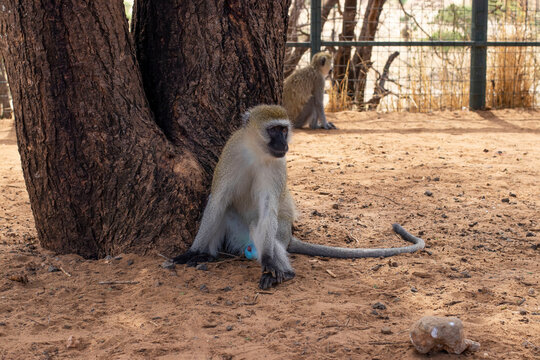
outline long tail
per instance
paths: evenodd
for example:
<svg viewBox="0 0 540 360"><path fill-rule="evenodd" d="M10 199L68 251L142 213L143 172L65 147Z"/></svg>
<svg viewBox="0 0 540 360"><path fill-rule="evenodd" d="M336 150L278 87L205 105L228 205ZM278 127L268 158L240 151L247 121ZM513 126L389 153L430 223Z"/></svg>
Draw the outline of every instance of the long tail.
<svg viewBox="0 0 540 360"><path fill-rule="evenodd" d="M421 238L415 237L398 224L393 224L393 230L405 240L414 244L405 247L389 248L349 248L335 247L306 243L294 237L293 236L288 248L288 253L293 253L313 256L317 256L337 258L354 258L377 257L388 257L403 253L411 253L423 249L425 246L425 242Z"/></svg>

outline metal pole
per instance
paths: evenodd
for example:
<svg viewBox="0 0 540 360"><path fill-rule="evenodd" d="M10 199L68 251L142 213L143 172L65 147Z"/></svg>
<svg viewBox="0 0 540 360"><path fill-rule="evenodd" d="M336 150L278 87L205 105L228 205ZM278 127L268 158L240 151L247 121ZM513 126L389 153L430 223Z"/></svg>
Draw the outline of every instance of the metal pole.
<svg viewBox="0 0 540 360"><path fill-rule="evenodd" d="M488 6L488 0L472 0L472 7L471 39L474 43L471 48L470 83L469 106L471 110L480 110L485 108L486 81L487 49L485 45L487 40Z"/></svg>
<svg viewBox="0 0 540 360"><path fill-rule="evenodd" d="M311 54L312 58L316 53L320 51L321 45L321 0L311 0L311 26L310 30Z"/></svg>

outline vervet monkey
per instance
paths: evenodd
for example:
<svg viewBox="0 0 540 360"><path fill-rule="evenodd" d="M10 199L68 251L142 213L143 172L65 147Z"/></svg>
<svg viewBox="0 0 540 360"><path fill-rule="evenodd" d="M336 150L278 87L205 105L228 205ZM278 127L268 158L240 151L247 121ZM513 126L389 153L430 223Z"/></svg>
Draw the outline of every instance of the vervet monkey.
<svg viewBox="0 0 540 360"><path fill-rule="evenodd" d="M300 128L309 122L310 128L315 129L321 128L326 129L337 129L334 125L326 119L323 102L325 82L325 78L332 68L332 58L330 54L324 52L320 52L314 55L309 66L296 70L288 77L284 80L283 97L283 105L287 111L290 120L295 128Z"/></svg>
<svg viewBox="0 0 540 360"><path fill-rule="evenodd" d="M194 242L188 252L173 259L174 263L187 263L194 266L197 262L212 260L221 251L240 256L248 244L253 243L258 254L258 260L262 266L262 275L259 282L259 288L265 289L294 277L295 273L289 261L287 252L308 255L341 258L384 257L403 253L416 251L424 247L424 241L406 232L401 226L394 224L394 230L404 239L415 244L406 247L377 249L352 249L310 244L292 237L292 224L296 216L295 206L287 186L287 173L285 157L291 136L291 124L287 117L285 109L280 106L260 105L249 110L244 117L244 126L235 132L225 145L214 172L210 195Z"/></svg>

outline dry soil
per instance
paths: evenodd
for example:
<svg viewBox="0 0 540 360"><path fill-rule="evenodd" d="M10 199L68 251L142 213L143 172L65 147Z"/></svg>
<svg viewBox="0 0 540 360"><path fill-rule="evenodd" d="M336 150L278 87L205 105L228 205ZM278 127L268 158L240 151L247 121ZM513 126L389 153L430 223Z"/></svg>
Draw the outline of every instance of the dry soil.
<svg viewBox="0 0 540 360"><path fill-rule="evenodd" d="M261 269L254 261L235 259L209 264L207 271L177 266L174 271L160 268L163 259L156 254L143 257L130 254L91 262L76 255L58 255L39 247L20 164L12 121L0 120L0 359L425 359L416 353L409 340L410 326L423 315L456 316L463 320L467 337L482 344L479 351L458 356L441 353L430 355L435 359L540 359L540 112L508 110L475 113L466 111L423 114L346 112L327 116L340 128L335 131L297 130L288 158L289 184L301 215L295 230L297 236L310 242L349 247L401 246L404 242L391 232L391 223L397 222L426 240L426 251L383 259L339 260L292 256L297 278L267 292L256 288ZM124 284L100 284L106 281L133 282Z"/></svg>

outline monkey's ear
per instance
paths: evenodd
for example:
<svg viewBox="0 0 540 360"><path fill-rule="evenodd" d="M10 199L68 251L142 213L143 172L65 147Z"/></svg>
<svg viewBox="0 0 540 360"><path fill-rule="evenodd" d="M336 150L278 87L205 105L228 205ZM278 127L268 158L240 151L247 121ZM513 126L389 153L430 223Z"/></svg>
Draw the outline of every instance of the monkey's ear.
<svg viewBox="0 0 540 360"><path fill-rule="evenodd" d="M251 114L250 115L250 111L248 110L241 115L242 125L244 127L246 126Z"/></svg>
<svg viewBox="0 0 540 360"><path fill-rule="evenodd" d="M324 66L326 62L326 57L322 57L321 60L321 66Z"/></svg>

